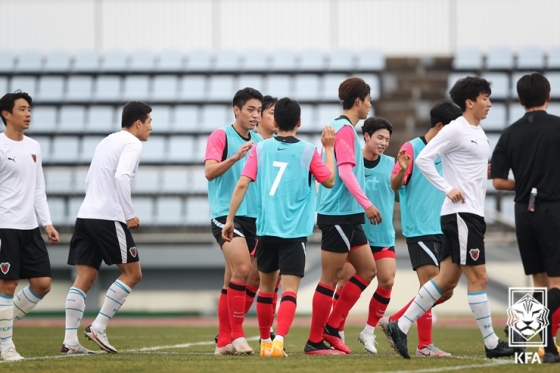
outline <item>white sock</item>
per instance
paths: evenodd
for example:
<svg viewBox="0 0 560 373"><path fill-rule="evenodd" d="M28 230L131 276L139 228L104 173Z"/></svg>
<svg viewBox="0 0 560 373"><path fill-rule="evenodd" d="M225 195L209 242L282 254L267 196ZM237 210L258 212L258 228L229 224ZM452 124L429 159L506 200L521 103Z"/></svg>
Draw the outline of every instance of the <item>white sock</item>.
<svg viewBox="0 0 560 373"><path fill-rule="evenodd" d="M375 330L375 326L372 326L366 323L366 324L362 332L362 333L367 334L373 335Z"/></svg>
<svg viewBox="0 0 560 373"><path fill-rule="evenodd" d="M104 302L98 315L92 324L93 328L100 331L105 331L109 320L114 316L124 303L131 290L127 285L117 279L107 291Z"/></svg>
<svg viewBox="0 0 560 373"><path fill-rule="evenodd" d="M433 280L430 280L423 285L417 294L417 296L403 315L398 321L398 328L407 335L411 325L427 311L431 308L436 301L442 296L442 293Z"/></svg>
<svg viewBox="0 0 560 373"><path fill-rule="evenodd" d="M345 341L345 335L344 330L340 331L339 330L339 335L343 342Z"/></svg>
<svg viewBox="0 0 560 373"><path fill-rule="evenodd" d="M8 348L14 346L12 339L13 315L13 297L2 294L0 294L0 341L3 352Z"/></svg>
<svg viewBox="0 0 560 373"><path fill-rule="evenodd" d="M28 314L37 304L43 298L37 295L31 290L30 286L25 287L15 297L13 300L14 312L14 322L18 321Z"/></svg>
<svg viewBox="0 0 560 373"><path fill-rule="evenodd" d="M474 315L480 331L481 331L484 341L485 346L489 349L493 349L497 346L499 339L494 332L492 322L490 308L486 292L469 292L467 295L469 305Z"/></svg>
<svg viewBox="0 0 560 373"><path fill-rule="evenodd" d="M284 337L279 335L276 335L274 340L276 341L283 342L284 342Z"/></svg>
<svg viewBox="0 0 560 373"><path fill-rule="evenodd" d="M71 287L66 298L65 309L66 318L65 331L64 344L71 346L75 346L79 345L79 341L77 332L85 310L85 302L86 294L81 290L75 287Z"/></svg>

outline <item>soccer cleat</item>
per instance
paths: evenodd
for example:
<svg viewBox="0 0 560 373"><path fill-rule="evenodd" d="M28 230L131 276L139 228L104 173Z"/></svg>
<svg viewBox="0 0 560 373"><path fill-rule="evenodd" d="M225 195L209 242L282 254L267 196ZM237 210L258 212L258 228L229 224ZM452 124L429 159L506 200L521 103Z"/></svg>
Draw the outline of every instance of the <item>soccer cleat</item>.
<svg viewBox="0 0 560 373"><path fill-rule="evenodd" d="M77 346L71 346L64 343L63 342L61 349L61 354L68 354L66 355L73 354L95 354L95 352L84 347L78 344Z"/></svg>
<svg viewBox="0 0 560 373"><path fill-rule="evenodd" d="M260 346L260 356L262 357L266 357L271 356L272 348L272 342L269 342L261 341Z"/></svg>
<svg viewBox="0 0 560 373"><path fill-rule="evenodd" d="M556 355L548 352L544 354L543 359L543 363L560 363L560 355Z"/></svg>
<svg viewBox="0 0 560 373"><path fill-rule="evenodd" d="M105 331L101 332L102 331L95 330L90 324L84 331L86 337L95 343L103 350L110 353L118 353L117 349L112 346L109 342Z"/></svg>
<svg viewBox="0 0 560 373"><path fill-rule="evenodd" d="M2 359L7 362L17 361L24 360L24 357L23 357L16 351L15 346L11 346L1 353Z"/></svg>
<svg viewBox="0 0 560 373"><path fill-rule="evenodd" d="M378 322L378 324L381 328L384 331L388 324L391 322L390 317L391 316L383 316Z"/></svg>
<svg viewBox="0 0 560 373"><path fill-rule="evenodd" d="M219 333L216 334L214 340L216 345L218 343L218 339Z"/></svg>
<svg viewBox="0 0 560 373"><path fill-rule="evenodd" d="M508 343L500 339L499 338L498 345L493 349L489 349L485 346L485 353L487 358L492 358L507 357L514 356L514 349L513 347L509 347Z"/></svg>
<svg viewBox="0 0 560 373"><path fill-rule="evenodd" d="M214 355L218 356L231 355L233 354L233 349L232 344L228 344L222 347L220 347L216 346L215 350Z"/></svg>
<svg viewBox="0 0 560 373"><path fill-rule="evenodd" d="M240 337L232 341L233 353L235 355L252 355L254 352L244 337Z"/></svg>
<svg viewBox="0 0 560 373"><path fill-rule="evenodd" d="M341 339L337 329L333 328L328 325L326 325L324 329L323 336L324 340L330 344L334 348L347 354L351 354L351 350L345 345L343 340Z"/></svg>
<svg viewBox="0 0 560 373"><path fill-rule="evenodd" d="M365 350L373 354L376 354L377 352L375 345L376 342L374 334L370 334L364 333L363 331L358 335L357 340L364 345Z"/></svg>
<svg viewBox="0 0 560 373"><path fill-rule="evenodd" d="M426 346L425 346L421 349L418 347L416 351L416 356L425 357L450 357L453 355L438 348L433 344L433 343Z"/></svg>
<svg viewBox="0 0 560 373"><path fill-rule="evenodd" d="M538 355L541 357L543 357L545 353L544 348L544 346L540 346L538 350ZM556 345L557 349L557 350L560 354L560 346L558 345Z"/></svg>
<svg viewBox="0 0 560 373"><path fill-rule="evenodd" d="M407 335L399 329L397 321L393 321L388 323L383 331L384 331L387 337L388 341L392 348L404 358L406 359L410 359L410 357L407 346Z"/></svg>
<svg viewBox="0 0 560 373"><path fill-rule="evenodd" d="M304 353L310 355L345 355L345 353L328 346L322 341L318 343L315 343L308 341L307 342L304 349Z"/></svg>
<svg viewBox="0 0 560 373"><path fill-rule="evenodd" d="M272 343L271 348L271 352L270 356L275 357L288 357L288 355L285 351L284 349L283 342L276 340L275 339Z"/></svg>

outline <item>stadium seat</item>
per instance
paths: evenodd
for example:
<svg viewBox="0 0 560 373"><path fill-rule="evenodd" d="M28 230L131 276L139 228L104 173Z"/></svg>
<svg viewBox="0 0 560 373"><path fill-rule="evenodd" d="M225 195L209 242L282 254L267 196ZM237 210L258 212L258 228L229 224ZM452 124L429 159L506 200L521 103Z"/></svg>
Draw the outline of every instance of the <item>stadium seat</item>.
<svg viewBox="0 0 560 373"><path fill-rule="evenodd" d="M519 49L517 56L517 61L516 66L518 70L540 70L544 69L544 57L543 52L541 48L536 46L524 46Z"/></svg>
<svg viewBox="0 0 560 373"><path fill-rule="evenodd" d="M151 136L147 142L143 143L143 149L141 158L141 162L152 163L162 163L166 161L167 155L167 146L165 137L161 136Z"/></svg>
<svg viewBox="0 0 560 373"><path fill-rule="evenodd" d="M299 71L306 72L321 72L325 70L325 56L323 52L319 50L313 49L307 49L302 52L300 56L299 63L298 68L299 66Z"/></svg>
<svg viewBox="0 0 560 373"><path fill-rule="evenodd" d="M8 51L0 51L0 73L11 73L14 69L14 57L12 53Z"/></svg>
<svg viewBox="0 0 560 373"><path fill-rule="evenodd" d="M0 76L0 92L4 92L2 93L8 92L8 78L3 76Z"/></svg>
<svg viewBox="0 0 560 373"><path fill-rule="evenodd" d="M517 83L521 77L525 75L527 73L523 72L514 72L511 77L510 92L509 97L516 100L518 96L517 91Z"/></svg>
<svg viewBox="0 0 560 373"><path fill-rule="evenodd" d="M167 161L174 163L189 163L195 161L195 141L193 136L176 135L169 138L167 146L168 150Z"/></svg>
<svg viewBox="0 0 560 373"><path fill-rule="evenodd" d="M360 76L366 83L370 85L370 97L372 101L375 101L379 100L381 93L379 78L377 74L361 74ZM335 91L338 92L338 89Z"/></svg>
<svg viewBox="0 0 560 373"><path fill-rule="evenodd" d="M160 72L178 72L183 70L183 57L179 51L175 50L167 50L162 52L159 56L158 61L156 64L156 71Z"/></svg>
<svg viewBox="0 0 560 373"><path fill-rule="evenodd" d="M506 113L506 105L501 103L494 103L490 109L488 114L486 118L481 123L482 128L486 131L494 130L497 131L502 131L508 124Z"/></svg>
<svg viewBox="0 0 560 373"><path fill-rule="evenodd" d="M269 65L267 53L262 50L258 49L256 50L251 50L247 51L244 55L242 66L242 71L257 72L264 72L269 70Z"/></svg>
<svg viewBox="0 0 560 373"><path fill-rule="evenodd" d="M100 70L104 72L125 72L127 69L127 58L126 54L122 51L118 50L110 50L112 51L107 51L104 55L101 60L101 65Z"/></svg>
<svg viewBox="0 0 560 373"><path fill-rule="evenodd" d="M51 145L51 141L49 137L45 136L31 136L33 139L39 143L41 150L42 159L43 163L48 163L50 160Z"/></svg>
<svg viewBox="0 0 560 373"><path fill-rule="evenodd" d="M86 125L85 126L86 118L86 111L85 107L81 106L62 106L59 112L59 119L57 129L58 132L69 132L80 133L84 132Z"/></svg>
<svg viewBox="0 0 560 373"><path fill-rule="evenodd" d="M508 125L512 124L523 117L525 114L525 110L523 106L522 106L517 102L511 102L508 107Z"/></svg>
<svg viewBox="0 0 560 373"><path fill-rule="evenodd" d="M120 125L121 117L120 112L118 118L114 118L114 111L113 107L109 106L91 106L88 111L87 116L86 133L99 133L107 135L120 129Z"/></svg>
<svg viewBox="0 0 560 373"><path fill-rule="evenodd" d="M175 111L175 116L172 128L173 128L173 132L198 131L199 130L200 122L199 111L198 106L190 105L182 105L180 106L176 106Z"/></svg>
<svg viewBox="0 0 560 373"><path fill-rule="evenodd" d="M359 52L357 59L357 63L356 67L357 71L376 71L376 72L384 70L385 66L385 59L382 52L377 49L364 49Z"/></svg>
<svg viewBox="0 0 560 373"><path fill-rule="evenodd" d="M184 225L184 213L183 215L184 203L180 197L159 197L157 200L157 207L156 205L157 212L155 221L157 225L169 226Z"/></svg>
<svg viewBox="0 0 560 373"><path fill-rule="evenodd" d="M178 76L174 75L156 75L153 79L153 87L151 91L151 101L156 102L167 102L176 101L178 96L178 85L179 81Z"/></svg>
<svg viewBox="0 0 560 373"><path fill-rule="evenodd" d="M132 202L135 214L139 219L141 225L146 226L152 225L154 222L154 203L153 198L149 197L133 197Z"/></svg>
<svg viewBox="0 0 560 373"><path fill-rule="evenodd" d="M71 168L48 167L44 169L45 184L46 190L47 195L52 194L67 194L73 192L73 173Z"/></svg>
<svg viewBox="0 0 560 373"><path fill-rule="evenodd" d="M560 104L558 103L550 103L547 110L548 113L556 116L560 116Z"/></svg>
<svg viewBox="0 0 560 373"><path fill-rule="evenodd" d="M82 139L81 149L79 161L89 164L91 161L98 145L104 137L100 136L84 136Z"/></svg>
<svg viewBox="0 0 560 373"><path fill-rule="evenodd" d="M490 148L490 152L489 159L490 159L497 143L500 137L500 134L487 134L487 136ZM483 121L482 123L484 123Z"/></svg>
<svg viewBox="0 0 560 373"><path fill-rule="evenodd" d="M550 94L552 99L556 99L560 98L560 73L558 72L549 72L545 74L546 78L549 80L551 88Z"/></svg>
<svg viewBox="0 0 560 373"><path fill-rule="evenodd" d="M455 52L453 59L452 65L454 70L472 70L477 71L482 70L483 66L483 58L481 50L477 47L459 47Z"/></svg>
<svg viewBox="0 0 560 373"><path fill-rule="evenodd" d="M76 73L81 72L97 72L99 68L99 57L95 51L81 51L75 55L73 64L72 71Z"/></svg>
<svg viewBox="0 0 560 373"><path fill-rule="evenodd" d="M228 49L220 49L215 55L213 67L213 70L217 72L235 72L239 71L241 67L240 60L239 56L236 51Z"/></svg>
<svg viewBox="0 0 560 373"><path fill-rule="evenodd" d="M22 72L31 73L38 73L42 71L42 56L39 52L35 51L25 51L19 54L17 62L15 66L15 71L18 73L24 73Z"/></svg>
<svg viewBox="0 0 560 373"><path fill-rule="evenodd" d="M307 132L322 129L322 125L320 127L316 118L315 109L314 105L310 104L301 104L301 127L297 130L300 131Z"/></svg>
<svg viewBox="0 0 560 373"><path fill-rule="evenodd" d="M161 191L164 193L179 193L184 194L189 191L188 174L186 167L165 167L162 172L162 186Z"/></svg>
<svg viewBox="0 0 560 373"><path fill-rule="evenodd" d="M79 138L75 136L56 136L52 142L51 161L57 163L75 163L77 158L79 160L79 142Z"/></svg>
<svg viewBox="0 0 560 373"><path fill-rule="evenodd" d="M204 164L204 160L206 151L207 141L207 137L205 136L200 136L195 140L196 142L194 149L194 163L197 164Z"/></svg>
<svg viewBox="0 0 560 373"><path fill-rule="evenodd" d="M468 76L476 76L478 75L473 72L453 72L448 75L446 94L447 97L449 97L449 92L450 90L455 84L458 80L464 78Z"/></svg>
<svg viewBox="0 0 560 373"><path fill-rule="evenodd" d="M560 45L552 47L551 48L548 53L547 60L547 69L560 69Z"/></svg>
<svg viewBox="0 0 560 373"><path fill-rule="evenodd" d="M29 133L45 133L52 134L56 130L57 116L57 111L56 107L52 106L38 106L33 108L31 117L31 121L29 129Z"/></svg>
<svg viewBox="0 0 560 373"><path fill-rule="evenodd" d="M280 98L283 97L291 97L291 77L287 75L272 74L267 76L266 81L266 93L271 95L271 96Z"/></svg>
<svg viewBox="0 0 560 373"><path fill-rule="evenodd" d="M234 120L229 107L224 105L204 105L202 108L202 119L200 123L199 130L206 132L210 132L225 125L232 124Z"/></svg>
<svg viewBox="0 0 560 373"><path fill-rule="evenodd" d="M172 110L170 106L164 105L152 105L152 110L151 114L152 120L152 134L166 134L171 130L172 126L171 112Z"/></svg>
<svg viewBox="0 0 560 373"><path fill-rule="evenodd" d="M211 68L211 57L210 53L206 50L193 50L188 54L186 66L186 70L190 72L208 72Z"/></svg>
<svg viewBox="0 0 560 373"><path fill-rule="evenodd" d="M161 166L154 167L148 166L140 166L135 177L132 190L133 194L155 194L159 193L161 189L160 180L160 172Z"/></svg>
<svg viewBox="0 0 560 373"><path fill-rule="evenodd" d="M181 78L180 84L180 93L179 98L181 101L194 102L200 102L206 100L206 77L203 75L186 75Z"/></svg>
<svg viewBox="0 0 560 373"><path fill-rule="evenodd" d="M40 76L38 83L37 102L51 102L60 101L63 99L64 89L64 77L60 76Z"/></svg>
<svg viewBox="0 0 560 373"><path fill-rule="evenodd" d="M510 48L506 47L497 46L489 49L486 60L486 68L489 70L512 70L514 67L514 57L513 53Z"/></svg>
<svg viewBox="0 0 560 373"><path fill-rule="evenodd" d="M78 213L80 209L84 199L84 197L73 197L68 200L68 206L66 218L66 224L71 226L74 225L77 218Z"/></svg>
<svg viewBox="0 0 560 373"><path fill-rule="evenodd" d="M342 106L338 104L321 104L317 106L317 119L316 128L322 128L327 125L328 125L341 115L342 111Z"/></svg>
<svg viewBox="0 0 560 373"><path fill-rule="evenodd" d="M186 204L186 214L185 221L188 225L199 226L205 226L209 224L211 220L210 217L210 209L207 197L192 197L187 199Z"/></svg>
<svg viewBox="0 0 560 373"><path fill-rule="evenodd" d="M207 193L208 189L208 181L205 176L205 171L204 166L190 166L188 169L188 190L193 193Z"/></svg>
<svg viewBox="0 0 560 373"><path fill-rule="evenodd" d="M256 89L266 96L264 89L264 80L262 75L254 75L252 74L248 75L244 74L238 76L237 83L235 87L235 91L248 87ZM231 99L234 97L232 95Z"/></svg>
<svg viewBox="0 0 560 373"><path fill-rule="evenodd" d="M32 97L35 97L36 93L36 78L31 76L16 76L11 77L10 83L10 87L9 91L12 92L19 90L26 92Z"/></svg>
<svg viewBox="0 0 560 373"><path fill-rule="evenodd" d="M508 73L492 72L488 72L481 75L481 77L492 83L491 84L491 88L492 92L491 95L491 99L505 99L509 98L510 94L510 81Z"/></svg>
<svg viewBox="0 0 560 373"><path fill-rule="evenodd" d="M125 101L147 101L149 96L150 77L146 75L129 75L124 78L124 91L122 97Z"/></svg>
<svg viewBox="0 0 560 373"><path fill-rule="evenodd" d="M209 89L208 92L207 99L211 101L226 102L230 103L236 91L234 88L234 75L211 75L208 80Z"/></svg>
<svg viewBox="0 0 560 373"><path fill-rule="evenodd" d="M328 57L327 70L332 71L354 71L355 67L355 58L352 50L344 48L336 48L332 49Z"/></svg>
<svg viewBox="0 0 560 373"><path fill-rule="evenodd" d="M131 72L152 72L155 68L155 63L154 56L151 51L147 50L139 50L132 53L130 57L130 61L128 69Z"/></svg>
<svg viewBox="0 0 560 373"><path fill-rule="evenodd" d="M294 79L294 99L302 101L317 101L319 98L320 84L320 80L319 75L315 74L297 74Z"/></svg>
<svg viewBox="0 0 560 373"><path fill-rule="evenodd" d="M291 72L296 69L296 63L294 53L290 50L286 50L280 49L275 51L271 58L270 70L275 71L282 71ZM278 97L283 97L282 95Z"/></svg>
<svg viewBox="0 0 560 373"><path fill-rule="evenodd" d="M48 197L47 201L52 222L56 226L67 225L68 221L66 214L66 204L64 198L60 198Z"/></svg>
<svg viewBox="0 0 560 373"><path fill-rule="evenodd" d="M68 77L67 81L66 102L88 102L92 100L93 94L93 78L89 76L72 75Z"/></svg>
<svg viewBox="0 0 560 373"><path fill-rule="evenodd" d="M108 102L121 101L121 78L117 76L102 75L98 76L95 82L94 95L94 100L98 102Z"/></svg>
<svg viewBox="0 0 560 373"><path fill-rule="evenodd" d="M85 193L85 182L89 168L89 163L87 166L79 167L74 167L74 185L73 192L81 194Z"/></svg>
<svg viewBox="0 0 560 373"><path fill-rule="evenodd" d="M43 69L44 72L53 73L67 73L70 69L70 57L67 52L61 51L51 51L46 55L45 62Z"/></svg>
<svg viewBox="0 0 560 373"><path fill-rule="evenodd" d="M320 94L320 99L324 101L334 101L339 102L338 93L338 89L340 85L344 80L348 78L348 75L344 74L325 74L323 77L323 81L322 88Z"/></svg>

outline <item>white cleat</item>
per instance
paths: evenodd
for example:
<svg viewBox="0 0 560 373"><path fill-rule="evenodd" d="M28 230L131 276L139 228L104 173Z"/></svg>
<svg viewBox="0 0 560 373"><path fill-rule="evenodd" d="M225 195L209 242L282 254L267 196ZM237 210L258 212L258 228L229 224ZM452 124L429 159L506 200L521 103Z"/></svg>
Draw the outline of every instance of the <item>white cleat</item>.
<svg viewBox="0 0 560 373"><path fill-rule="evenodd" d="M15 346L11 346L1 353L2 359L7 362L10 362L24 360L24 357L23 357L16 351Z"/></svg>
<svg viewBox="0 0 560 373"><path fill-rule="evenodd" d="M240 337L232 341L233 353L233 354L238 355L252 355L254 352L244 337Z"/></svg>
<svg viewBox="0 0 560 373"><path fill-rule="evenodd" d="M369 334L362 332L358 335L357 340L364 345L365 350L373 354L376 354L377 352L375 345L376 342L374 334Z"/></svg>
<svg viewBox="0 0 560 373"><path fill-rule="evenodd" d="M421 349L417 348L416 352L416 356L425 357L452 357L451 353L446 352L438 348L432 343L432 344L428 345Z"/></svg>
<svg viewBox="0 0 560 373"><path fill-rule="evenodd" d="M231 355L233 354L233 349L232 344L228 344L222 347L220 347L216 346L215 350L214 355L218 356Z"/></svg>
<svg viewBox="0 0 560 373"><path fill-rule="evenodd" d="M80 345L73 346L63 343L61 349L61 354L67 354L65 355L76 354L95 354L95 352L84 347Z"/></svg>
<svg viewBox="0 0 560 373"><path fill-rule="evenodd" d="M109 342L105 331L101 331L95 330L90 324L84 331L86 337L95 343L103 350L110 353L118 353L117 349L112 346Z"/></svg>

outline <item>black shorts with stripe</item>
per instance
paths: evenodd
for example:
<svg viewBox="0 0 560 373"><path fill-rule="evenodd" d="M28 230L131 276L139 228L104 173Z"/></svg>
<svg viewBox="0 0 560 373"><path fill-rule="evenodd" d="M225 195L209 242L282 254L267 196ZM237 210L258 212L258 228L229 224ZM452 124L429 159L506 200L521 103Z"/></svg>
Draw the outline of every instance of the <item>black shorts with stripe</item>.
<svg viewBox="0 0 560 373"><path fill-rule="evenodd" d="M68 260L68 265L87 265L99 270L102 260L108 265L131 263L139 261L139 254L129 229L123 222L97 219L85 219L77 218L73 235L71 239Z"/></svg>
<svg viewBox="0 0 560 373"><path fill-rule="evenodd" d="M439 267L439 260L442 243L442 240L421 240L414 242L407 242L408 250L412 266L415 271L420 267L426 265L431 265Z"/></svg>
<svg viewBox="0 0 560 373"><path fill-rule="evenodd" d="M298 239L282 239L280 238L272 239L268 237L259 239L259 243L256 250L257 266L259 272L270 273L280 270L280 275L291 275L304 277L304 273L306 260L306 237Z"/></svg>
<svg viewBox="0 0 560 373"><path fill-rule="evenodd" d="M13 280L46 277L51 277L51 269L49 257L47 249L38 227L30 230L8 229L0 228L0 280Z"/></svg>
<svg viewBox="0 0 560 373"><path fill-rule="evenodd" d="M236 216L234 219L234 237L244 237L250 254L254 255L257 244L256 227L256 218L244 217L240 217ZM218 217L211 220L211 224L212 232L218 244L222 247L225 242L222 237L222 231L227 219L226 215L221 217Z"/></svg>
<svg viewBox="0 0 560 373"><path fill-rule="evenodd" d="M318 226L322 233L321 249L325 251L340 253L349 253L351 250L362 246L368 244L368 241L361 224L355 224L345 225L341 224L339 225L320 225Z"/></svg>
<svg viewBox="0 0 560 373"><path fill-rule="evenodd" d="M440 253L440 262L450 255L453 263L460 265L466 265L473 266L485 264L485 252L484 237L486 230L486 224L483 217L472 213L456 213L442 216L441 217L441 228L444 236Z"/></svg>

